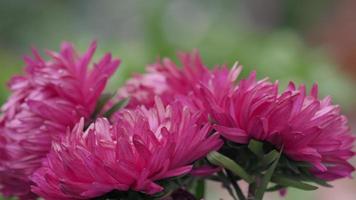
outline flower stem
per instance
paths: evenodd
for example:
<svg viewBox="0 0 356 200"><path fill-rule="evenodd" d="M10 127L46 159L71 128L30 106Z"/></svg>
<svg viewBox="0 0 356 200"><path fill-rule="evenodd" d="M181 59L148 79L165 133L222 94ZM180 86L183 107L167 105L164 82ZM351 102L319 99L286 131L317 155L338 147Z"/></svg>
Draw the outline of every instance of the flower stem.
<svg viewBox="0 0 356 200"><path fill-rule="evenodd" d="M227 175L230 181L233 186L234 189L239 199L240 200L246 200L246 198L242 192L241 188L239 186L236 181L233 177L234 177L232 173L230 171L226 170Z"/></svg>
<svg viewBox="0 0 356 200"><path fill-rule="evenodd" d="M261 186L261 177L257 176L255 177L254 178L254 182L250 184L249 183L248 192L247 200L260 200L263 198L258 198L260 197L256 196L256 192Z"/></svg>
<svg viewBox="0 0 356 200"><path fill-rule="evenodd" d="M255 196L256 184L254 183L250 184L249 183L248 194L247 200L255 200Z"/></svg>

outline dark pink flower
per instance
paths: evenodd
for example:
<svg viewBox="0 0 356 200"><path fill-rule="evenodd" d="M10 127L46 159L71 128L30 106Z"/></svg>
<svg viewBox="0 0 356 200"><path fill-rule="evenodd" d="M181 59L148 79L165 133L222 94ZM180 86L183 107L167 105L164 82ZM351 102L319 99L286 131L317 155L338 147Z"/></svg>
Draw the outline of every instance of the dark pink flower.
<svg viewBox="0 0 356 200"><path fill-rule="evenodd" d="M86 199L101 196L114 190L122 191L133 190L151 195L163 190L163 187L155 181L183 175L191 172L194 161L203 157L212 150L216 150L222 145L222 141L217 134L210 135L211 129L210 124L202 125L198 123L199 113L191 113L188 108L176 103L165 107L159 99L151 110L141 106L133 110L123 110L120 115L116 115L117 121L112 125L105 119L99 119L83 132L84 124L83 120L68 134L61 143L55 142L51 152L47 157L46 163L33 175L32 179L36 184L31 190L46 199Z"/></svg>
<svg viewBox="0 0 356 200"><path fill-rule="evenodd" d="M14 77L9 84L12 94L6 103L2 108L3 113L0 118L0 189L3 194L7 196L14 195L26 199L31 198L29 177L41 164L42 160L50 149L52 140L59 137L65 133L67 127L73 127L78 122L81 117L89 118L93 112L99 97L104 89L108 79L115 71L119 64L119 60L112 59L110 54L106 54L98 63L94 64L91 69L90 62L96 48L96 43L93 42L86 53L82 55L78 55L71 44L67 43L63 43L60 53L52 52L47 52L52 60L46 61L34 50L34 58L25 57L26 66L25 71L25 75Z"/></svg>
<svg viewBox="0 0 356 200"><path fill-rule="evenodd" d="M343 177L349 176L354 169L347 161L355 154L352 150L354 139L348 126L346 117L340 114L340 107L332 104L330 96L323 99L318 99L318 86L314 85L309 96L306 92L304 85L297 90L292 82L287 89L278 95L278 83L273 84L265 80L257 81L253 72L248 79L243 80L239 83L238 87L229 98L222 107L215 107L211 114L216 122L215 129L219 131L225 138L235 142L244 144L248 143L250 139L255 139L271 143L278 149L283 146L283 152L290 158L297 161L305 161L310 163L316 168L312 171L320 177L326 180L331 180Z"/></svg>
<svg viewBox="0 0 356 200"><path fill-rule="evenodd" d="M201 110L204 106L201 100L201 87L206 87L208 92L213 99L212 100L219 104L223 101L224 95L235 88L233 83L237 78L241 70L241 68L236 64L230 71L226 66L218 67L211 70L203 64L198 52L194 51L193 53L182 53L178 55L183 66L179 67L171 60L166 58L148 67L146 74L136 75L125 84L118 92L118 98L120 99L130 97L130 102L129 107L133 108L139 105L144 105L150 107L154 104L154 97L158 96L161 98L165 105L174 100L179 99L192 108L196 108Z"/></svg>

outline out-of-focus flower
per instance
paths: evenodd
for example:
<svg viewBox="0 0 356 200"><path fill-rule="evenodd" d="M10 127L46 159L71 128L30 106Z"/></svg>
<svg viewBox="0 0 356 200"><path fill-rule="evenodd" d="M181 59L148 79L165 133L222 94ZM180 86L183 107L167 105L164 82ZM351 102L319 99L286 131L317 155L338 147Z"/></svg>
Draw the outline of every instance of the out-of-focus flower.
<svg viewBox="0 0 356 200"><path fill-rule="evenodd" d="M119 60L112 59L110 54L106 54L103 58L90 69L90 62L96 48L96 43L93 42L86 53L82 55L78 55L71 44L67 43L63 43L60 53L52 52L47 52L52 60L46 61L34 50L34 58L25 57L26 66L25 71L25 75L12 78L9 84L12 94L6 103L2 108L2 113L0 121L0 189L3 194L7 196L14 195L24 199L28 199L33 197L30 191L30 181L28 177L40 166L43 159L50 149L52 140L58 138L66 132L67 127L72 127L78 122L81 117L89 118L94 110L99 97L104 89L108 79L115 71L119 64Z"/></svg>
<svg viewBox="0 0 356 200"><path fill-rule="evenodd" d="M242 68L236 64L230 71L227 66L217 67L212 70L205 66L202 62L198 52L194 51L193 53L184 53L178 54L183 67L178 67L174 62L167 58L152 65L147 68L147 74L136 75L125 84L118 92L118 98L120 99L129 97L130 99L129 107L135 107L139 105L144 105L150 108L154 103L154 97L158 95L161 98L165 105L174 100L179 99L192 108L200 109L204 107L201 100L201 86L208 88L209 93L214 94L209 96L214 101L216 101L219 105L225 97L224 95L235 88L233 83L237 78Z"/></svg>
<svg viewBox="0 0 356 200"><path fill-rule="evenodd" d="M268 142L272 144L278 149L283 148L283 153L293 160L298 161L304 161L310 163L315 167L312 170L315 175L325 180L331 180L349 176L354 169L347 160L354 156L354 152L352 150L354 139L348 126L346 117L340 114L340 108L336 105L332 105L330 96L323 99L318 99L318 88L315 84L311 90L310 95L306 94L305 86L301 86L298 90L292 82L283 93L278 94L278 83L273 84L266 80L256 81L255 73L251 73L250 77L240 82L237 88L225 103L224 107L213 109L212 116L216 123L215 129L221 133L225 138L240 144L246 144L252 139Z"/></svg>
<svg viewBox="0 0 356 200"><path fill-rule="evenodd" d="M31 190L37 194L47 199L86 199L101 196L114 190L123 191L133 190L151 195L164 190L156 181L187 174L192 170L192 165L196 160L201 158L211 151L219 149L223 143L218 134L211 134L211 125L207 124L203 125L199 123L200 113L193 113L186 107L179 103L164 106L157 98L155 106L150 109L139 107L134 110L122 110L119 115L115 115L115 122L112 126L106 119L99 118L95 123L91 124L87 130L83 132L84 124L83 120L68 134L61 143L54 143L51 153L47 157L46 163L33 175L32 179L36 184Z"/></svg>

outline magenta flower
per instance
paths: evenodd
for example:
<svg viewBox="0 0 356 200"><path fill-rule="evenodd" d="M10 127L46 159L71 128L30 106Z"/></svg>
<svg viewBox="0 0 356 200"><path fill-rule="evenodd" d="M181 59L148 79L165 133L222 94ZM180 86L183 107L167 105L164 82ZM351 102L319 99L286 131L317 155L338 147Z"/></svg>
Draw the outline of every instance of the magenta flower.
<svg viewBox="0 0 356 200"><path fill-rule="evenodd" d="M27 200L33 196L30 192L30 181L28 177L41 165L42 160L50 149L52 140L61 137L66 131L67 127L73 127L78 122L81 117L89 118L93 112L99 97L104 89L108 78L115 72L120 60L112 59L110 54L106 54L103 58L90 69L90 62L96 48L95 41L84 55L78 55L71 44L67 43L62 43L61 53L49 52L48 53L52 60L46 61L34 50L34 58L25 57L26 64L25 75L14 77L9 84L12 94L5 105L1 108L3 113L0 120L0 189L3 194L7 196L14 195Z"/></svg>
<svg viewBox="0 0 356 200"><path fill-rule="evenodd" d="M347 161L355 154L352 150L354 139L347 124L347 120L345 116L341 115L339 107L331 103L331 98L327 97L321 100L318 99L318 90L317 85L313 86L310 95L307 95L304 85L297 90L292 82L289 86L288 89L278 95L278 83L273 84L265 80L257 81L253 72L250 77L240 82L237 89L233 93L225 103L224 107L218 108L216 106L212 113L212 116L216 122L215 129L221 133L225 138L240 144L246 144L251 139L269 142L279 149L283 146L283 152L291 159L297 161L306 161L314 166L313 173L326 180L331 180L344 177L349 176L354 169Z"/></svg>
<svg viewBox="0 0 356 200"><path fill-rule="evenodd" d="M218 105L223 101L224 94L225 94L234 89L233 83L237 78L241 70L241 69L237 64L230 70L225 66L216 68L212 70L208 69L202 62L198 52L195 50L192 54L186 53L178 54L183 67L178 67L174 62L167 58L152 65L147 68L147 73L142 75L136 75L125 84L118 92L118 98L120 99L130 97L130 102L129 107L133 108L139 105L144 105L150 107L154 104L154 98L157 94L161 98L165 105L174 100L179 99L192 108L195 108L200 110L205 107L201 99L202 96L201 91L201 86L208 88L209 94Z"/></svg>
<svg viewBox="0 0 356 200"><path fill-rule="evenodd" d="M199 113L191 113L188 108L176 103L165 107L159 99L151 110L140 106L135 110L123 110L120 115L116 115L117 121L112 125L105 119L99 119L83 132L84 124L83 120L68 134L61 143L55 142L51 152L47 157L45 165L33 175L32 179L37 185L32 187L32 191L48 200L55 199L87 199L101 196L114 190L123 191L132 190L152 195L163 190L162 186L155 181L187 174L191 171L193 162L203 157L208 153L221 147L222 141L217 133L210 135L212 127L208 124L203 125L199 124Z"/></svg>

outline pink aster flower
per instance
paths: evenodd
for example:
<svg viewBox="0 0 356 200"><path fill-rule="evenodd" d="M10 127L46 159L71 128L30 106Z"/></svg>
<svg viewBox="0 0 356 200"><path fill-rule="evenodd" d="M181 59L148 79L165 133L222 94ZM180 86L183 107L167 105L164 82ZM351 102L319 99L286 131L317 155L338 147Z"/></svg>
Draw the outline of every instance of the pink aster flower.
<svg viewBox="0 0 356 200"><path fill-rule="evenodd" d="M192 108L200 109L204 107L201 98L201 87L203 86L209 89L209 93L215 95L210 95L217 104L220 104L223 100L224 94L234 89L234 85L233 83L237 78L241 70L241 68L236 64L230 71L226 66L218 67L211 70L203 64L198 52L194 51L193 53L184 53L178 54L183 67L178 67L174 62L167 58L152 65L147 68L147 74L136 75L125 84L118 92L118 98L120 99L130 97L130 102L129 107L135 107L139 105L144 105L151 107L154 103L154 97L158 96L161 98L165 105L174 100L179 99Z"/></svg>
<svg viewBox="0 0 356 200"><path fill-rule="evenodd" d="M114 73L120 61L112 58L110 54L106 54L99 62L90 67L90 62L96 48L96 43L93 42L86 53L82 55L78 55L71 44L67 43L63 43L60 53L52 52L47 52L52 60L46 61L34 50L34 58L25 57L26 66L25 71L25 75L14 77L9 84L12 94L6 103L2 108L3 113L0 118L0 189L3 194L7 196L14 195L26 199L31 198L29 177L41 164L42 160L50 149L52 140L64 134L67 127L73 127L78 122L81 117L89 118L93 112L99 97L103 90L109 77Z"/></svg>
<svg viewBox="0 0 356 200"><path fill-rule="evenodd" d="M347 118L340 114L340 108L336 105L332 105L330 96L323 99L318 99L318 86L314 85L309 95L307 94L304 85L297 90L292 82L288 88L280 94L278 94L278 83L273 84L265 80L257 81L253 72L248 79L243 80L239 83L238 87L221 108L216 107L212 113L212 116L216 122L215 129L219 131L225 138L240 144L244 144L248 143L250 139L254 139L271 143L277 148L283 147L283 152L290 158L297 161L305 161L314 165L313 173L326 180L331 180L343 177L349 176L354 169L347 161L355 154L352 150L354 139L347 124Z"/></svg>
<svg viewBox="0 0 356 200"><path fill-rule="evenodd" d="M32 191L48 200L55 199L87 199L101 196L114 190L121 191L132 190L152 195L164 189L156 181L164 179L184 175L190 172L194 161L203 157L209 152L217 149L223 144L218 134L211 134L211 128L209 124L203 125L199 124L199 113L191 113L188 108L176 103L165 107L159 99L155 105L151 110L141 106L134 110L124 110L113 125L103 118L99 119L83 132L84 124L83 120L68 134L61 143L55 142L51 152L47 157L45 164L33 175L32 180L37 184L32 187Z"/></svg>

